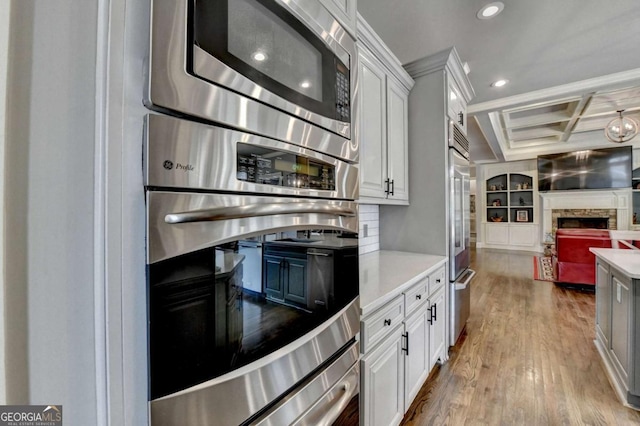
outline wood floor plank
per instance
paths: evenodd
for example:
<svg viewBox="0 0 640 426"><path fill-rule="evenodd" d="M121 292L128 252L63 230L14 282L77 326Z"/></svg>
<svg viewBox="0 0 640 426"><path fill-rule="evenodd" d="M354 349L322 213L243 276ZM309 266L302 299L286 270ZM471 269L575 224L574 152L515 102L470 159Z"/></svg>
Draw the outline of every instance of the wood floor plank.
<svg viewBox="0 0 640 426"><path fill-rule="evenodd" d="M533 281L531 254L479 250L473 253L472 266L478 273L472 282L471 313L465 333L451 351L448 363L436 367L410 407L403 420L403 425L628 425L640 424L640 413L621 404L609 382L593 341L595 337L595 293L560 287L550 282ZM357 425L357 416L352 412L348 422L338 421L337 425Z"/></svg>

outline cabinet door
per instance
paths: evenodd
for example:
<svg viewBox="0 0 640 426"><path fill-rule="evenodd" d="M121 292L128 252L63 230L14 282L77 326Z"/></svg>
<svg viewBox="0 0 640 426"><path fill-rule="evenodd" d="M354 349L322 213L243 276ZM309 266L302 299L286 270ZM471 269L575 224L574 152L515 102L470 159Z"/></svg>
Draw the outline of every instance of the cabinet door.
<svg viewBox="0 0 640 426"><path fill-rule="evenodd" d="M263 266L264 286L266 294L268 297L279 300L284 300L284 279L283 270L284 266L283 261L283 257L279 256L265 255L263 257Z"/></svg>
<svg viewBox="0 0 640 426"><path fill-rule="evenodd" d="M429 300L431 307L431 311L430 316L431 320L429 352L430 355L429 370L434 366L440 357L444 357L445 345L445 329L446 325L445 316L445 288L443 287L433 295Z"/></svg>
<svg viewBox="0 0 640 426"><path fill-rule="evenodd" d="M361 389L362 393L361 406L362 424L370 426L378 425L382 426L399 425L404 415L404 353L402 349L402 343L404 339L402 335L403 327L399 326L374 350L362 358L361 365Z"/></svg>
<svg viewBox="0 0 640 426"><path fill-rule="evenodd" d="M598 259L596 265L596 331L606 349L610 349L610 320L611 322L610 313L611 298L609 265L602 262Z"/></svg>
<svg viewBox="0 0 640 426"><path fill-rule="evenodd" d="M387 136L388 176L392 181L390 198L397 200L408 200L409 195L408 192L408 92L397 82L392 78L387 78Z"/></svg>
<svg viewBox="0 0 640 426"><path fill-rule="evenodd" d="M424 303L418 310L405 320L406 345L405 370L405 405L404 410L406 412L427 378L430 370L429 359L430 312L428 303Z"/></svg>
<svg viewBox="0 0 640 426"><path fill-rule="evenodd" d="M509 245L509 230L507 226L495 224L485 224L485 240L487 244L505 245Z"/></svg>
<svg viewBox="0 0 640 426"><path fill-rule="evenodd" d="M611 300L611 350L615 361L625 382L628 383L629 363L629 346L630 298L630 283L626 277L616 275L614 271L612 275Z"/></svg>
<svg viewBox="0 0 640 426"><path fill-rule="evenodd" d="M512 225L508 225L509 233L509 244L512 246L517 246L530 247L534 246L536 242L537 226L533 225L521 224L516 224Z"/></svg>
<svg viewBox="0 0 640 426"><path fill-rule="evenodd" d="M447 100L448 106L447 110L449 118L455 122L466 132L466 104L463 97L462 98L461 93L456 84L451 80L448 85L448 98Z"/></svg>
<svg viewBox="0 0 640 426"><path fill-rule="evenodd" d="M386 121L386 76L382 64L361 46L359 53L359 80L360 118L359 122L360 142L360 174L361 178L360 195L364 197L386 198L387 160Z"/></svg>
<svg viewBox="0 0 640 426"><path fill-rule="evenodd" d="M291 258L285 258L286 264L286 276L284 294L284 299L299 304L307 305L307 259Z"/></svg>

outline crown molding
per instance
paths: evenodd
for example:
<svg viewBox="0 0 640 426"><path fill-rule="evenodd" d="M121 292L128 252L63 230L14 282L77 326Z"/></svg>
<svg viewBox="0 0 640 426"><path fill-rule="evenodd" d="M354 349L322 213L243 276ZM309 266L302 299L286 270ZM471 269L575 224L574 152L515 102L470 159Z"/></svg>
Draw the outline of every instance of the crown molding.
<svg viewBox="0 0 640 426"><path fill-rule="evenodd" d="M512 96L476 104L468 105L467 111L469 115L503 109L517 105L547 100L557 97L565 97L572 93L602 89L608 86L629 83L638 84L640 81L640 68L630 70L575 82Z"/></svg>
<svg viewBox="0 0 640 426"><path fill-rule="evenodd" d="M462 62L454 46L426 57L410 62L404 66L410 76L415 79L439 71L446 70L453 78L460 90L462 95L467 103L475 96L475 92L464 70Z"/></svg>
<svg viewBox="0 0 640 426"><path fill-rule="evenodd" d="M415 83L409 74L403 67L401 63L393 53L373 29L359 13L357 13L357 41L375 55L402 84L409 92Z"/></svg>

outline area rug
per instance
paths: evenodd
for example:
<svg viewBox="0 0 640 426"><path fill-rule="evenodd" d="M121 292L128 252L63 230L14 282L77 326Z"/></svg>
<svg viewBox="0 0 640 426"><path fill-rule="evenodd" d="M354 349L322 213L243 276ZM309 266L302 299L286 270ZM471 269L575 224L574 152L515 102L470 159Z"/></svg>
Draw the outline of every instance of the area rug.
<svg viewBox="0 0 640 426"><path fill-rule="evenodd" d="M541 281L554 281L554 274L552 261L552 257L537 256L533 256L533 279Z"/></svg>

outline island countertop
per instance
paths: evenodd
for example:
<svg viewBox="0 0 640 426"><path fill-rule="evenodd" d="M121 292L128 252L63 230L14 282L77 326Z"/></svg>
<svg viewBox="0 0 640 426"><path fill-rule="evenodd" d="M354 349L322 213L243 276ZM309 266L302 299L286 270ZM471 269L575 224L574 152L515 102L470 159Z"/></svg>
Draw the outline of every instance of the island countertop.
<svg viewBox="0 0 640 426"><path fill-rule="evenodd" d="M406 252L381 250L359 256L360 303L361 315L365 316L385 304L439 267L445 264L447 257L441 256Z"/></svg>
<svg viewBox="0 0 640 426"><path fill-rule="evenodd" d="M612 266L616 268L632 279L640 279L640 250L601 248L590 248L589 250L597 256L600 257Z"/></svg>

